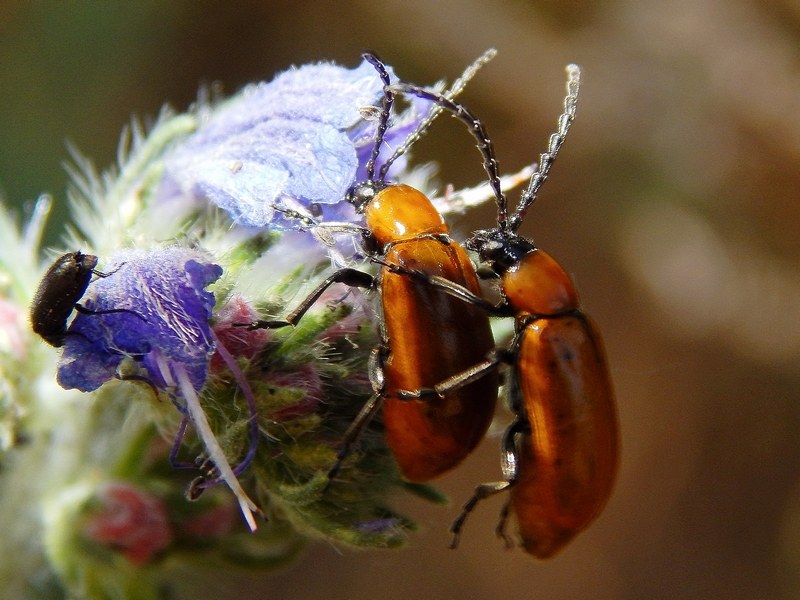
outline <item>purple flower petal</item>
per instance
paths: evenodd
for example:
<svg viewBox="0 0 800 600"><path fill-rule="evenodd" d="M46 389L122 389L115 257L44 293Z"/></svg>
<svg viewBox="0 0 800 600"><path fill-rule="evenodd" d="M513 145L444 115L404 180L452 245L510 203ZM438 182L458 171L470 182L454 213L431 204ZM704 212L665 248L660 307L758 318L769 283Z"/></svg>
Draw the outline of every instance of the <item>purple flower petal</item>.
<svg viewBox="0 0 800 600"><path fill-rule="evenodd" d="M274 219L273 206L284 196L308 202L326 203L341 200L352 182L352 178L358 166L355 148L346 135L327 124L309 121L274 120L257 125L246 132L220 141L217 146L195 153L184 151L168 163L169 175L190 188L183 190L191 195L207 198L229 213L232 219L242 225L262 227Z"/></svg>
<svg viewBox="0 0 800 600"><path fill-rule="evenodd" d="M213 146L229 136L245 132L260 123L279 118L291 121L310 120L328 124L339 130L346 130L361 120L360 109L374 104L381 99L382 85L373 67L364 60L356 69L349 69L330 63L309 64L280 73L270 82L264 82L246 87L242 92L216 111L193 139L195 145L209 144Z"/></svg>
<svg viewBox="0 0 800 600"><path fill-rule="evenodd" d="M348 188L364 174L364 167L372 148L376 123L363 120L361 108L381 104L382 82L372 66L365 61L353 70L330 64L308 65L282 73L271 82L252 86L214 111L209 119L167 158L165 174L157 196L165 201L175 193L212 202L224 210L240 225L262 227L272 223L283 224L284 218L271 207L275 204L310 206L342 204ZM386 136L387 146L397 143L415 126L420 117L404 119L400 127L390 129ZM340 211L325 210L326 215L339 215Z"/></svg>
<svg viewBox="0 0 800 600"><path fill-rule="evenodd" d="M65 388L92 391L113 377L120 362L127 356L141 361L154 385L163 388L167 386L157 362L159 357L169 364L182 364L196 390L203 388L214 345L208 322L214 305L214 296L204 288L218 279L222 272L221 267L208 262L208 258L198 251L176 247L151 251L131 250L118 253L106 268L108 276L94 279L80 303L87 309L96 312L124 309L126 311L104 314L78 313L70 326L58 370L58 383Z"/></svg>

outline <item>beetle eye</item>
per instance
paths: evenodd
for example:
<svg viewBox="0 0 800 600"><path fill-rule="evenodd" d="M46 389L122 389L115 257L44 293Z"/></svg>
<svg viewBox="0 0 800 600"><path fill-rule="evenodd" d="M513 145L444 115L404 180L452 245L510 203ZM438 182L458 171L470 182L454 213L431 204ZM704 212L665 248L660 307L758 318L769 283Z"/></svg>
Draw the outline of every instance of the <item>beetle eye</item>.
<svg viewBox="0 0 800 600"><path fill-rule="evenodd" d="M377 182L367 181L354 184L348 191L345 197L345 200L354 206L357 212L363 212L365 206L376 194L378 190L376 183Z"/></svg>

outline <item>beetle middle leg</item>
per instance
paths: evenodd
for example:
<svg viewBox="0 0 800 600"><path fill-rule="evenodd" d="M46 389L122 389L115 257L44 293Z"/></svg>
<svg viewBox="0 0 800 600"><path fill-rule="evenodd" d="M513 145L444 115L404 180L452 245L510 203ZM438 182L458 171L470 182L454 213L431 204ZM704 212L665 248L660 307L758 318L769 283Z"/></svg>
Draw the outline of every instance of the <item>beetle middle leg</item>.
<svg viewBox="0 0 800 600"><path fill-rule="evenodd" d="M432 388L422 388L415 390L399 390L396 396L401 400L421 400L439 398L443 398L446 393L459 389L476 381L498 368L499 364L504 361L503 354L493 351L485 361L478 363L463 371L445 379L437 384Z"/></svg>
<svg viewBox="0 0 800 600"><path fill-rule="evenodd" d="M385 358L386 350L382 345L373 349L370 355L368 372L373 389L373 393L346 431L342 440L342 445L337 454L336 461L327 474L328 480L325 489L329 486L338 473L344 461L350 453L353 446L361 435L364 429L372 419L382 404L384 389L383 362Z"/></svg>
<svg viewBox="0 0 800 600"><path fill-rule="evenodd" d="M372 351L369 360L369 378L372 383L373 393L344 434L341 447L337 454L336 461L328 472L328 485L334 479L358 438L381 406L384 389L383 364L386 350L382 345ZM370 289L376 286L376 279L370 274L351 268L341 268L320 283L284 320L257 320L250 323L235 323L236 326L246 327L250 330L259 329L270 329L296 325L305 314L329 287L336 283L342 283L351 287Z"/></svg>

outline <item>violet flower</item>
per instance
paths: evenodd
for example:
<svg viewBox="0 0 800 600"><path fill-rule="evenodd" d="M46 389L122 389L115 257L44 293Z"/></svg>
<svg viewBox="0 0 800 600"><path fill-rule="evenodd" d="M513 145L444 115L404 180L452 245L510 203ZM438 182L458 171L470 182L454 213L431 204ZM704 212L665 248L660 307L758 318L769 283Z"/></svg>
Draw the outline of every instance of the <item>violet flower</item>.
<svg viewBox="0 0 800 600"><path fill-rule="evenodd" d="M69 328L58 369L57 381L63 388L91 392L115 376L120 362L127 356L142 363L149 379L156 387L165 389L167 378L178 379L173 369L168 377L163 370L179 364L183 366L194 389L199 392L205 384L209 361L215 350L210 323L215 302L214 295L205 288L221 276L222 268L198 251L179 247L170 247L151 251L137 250L120 251L106 267L108 275L94 280L79 303L86 309L99 314L78 313ZM119 309L127 311L102 314L106 311Z"/></svg>
<svg viewBox="0 0 800 600"><path fill-rule="evenodd" d="M310 65L280 73L273 81L248 86L234 99L208 114L196 132L165 160L165 178L158 193L167 198L174 194L212 202L227 212L237 225L263 227L283 220L281 213L274 210L273 206L286 204L296 210L314 205L329 219L353 218L348 205L342 201L349 187L360 177L373 146L375 123L363 120L363 108L378 105L382 94L382 83L369 63L364 60L357 69L348 70L329 63ZM424 114L427 103L415 101L412 110L387 131L386 142L389 147L400 143Z"/></svg>
<svg viewBox="0 0 800 600"><path fill-rule="evenodd" d="M92 282L81 300L82 309L69 326L56 380L64 388L91 392L118 375L119 364L126 358L142 365L144 379L158 389L168 390L187 417L181 425L181 432L191 419L222 478L234 492L251 529L256 528L252 513L258 508L243 490L210 428L196 396L205 385L209 363L216 348L210 322L215 299L205 288L221 276L222 267L208 263L208 257L197 251L176 246L152 251L130 250L117 253L106 274ZM258 434L254 428L251 444L254 453ZM247 383L242 378L242 384L252 396Z"/></svg>

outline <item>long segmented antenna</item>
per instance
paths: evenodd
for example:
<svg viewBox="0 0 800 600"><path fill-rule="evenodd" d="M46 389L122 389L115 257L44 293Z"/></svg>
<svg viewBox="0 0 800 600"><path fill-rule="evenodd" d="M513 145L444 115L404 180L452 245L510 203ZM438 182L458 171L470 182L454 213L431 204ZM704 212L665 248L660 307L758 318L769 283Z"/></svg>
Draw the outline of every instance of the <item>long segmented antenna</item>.
<svg viewBox="0 0 800 600"><path fill-rule="evenodd" d="M390 86L392 91L412 94L436 103L453 114L457 118L466 124L476 141L483 158L483 165L488 177L488 181L492 189L496 199L498 211L497 216L498 227L502 230L508 229L508 221L507 200L501 188L498 163L495 156L493 145L482 122L463 105L436 92L424 89L414 85L405 83L401 83Z"/></svg>
<svg viewBox="0 0 800 600"><path fill-rule="evenodd" d="M369 52L365 52L361 56L374 66L384 84L384 93L382 101L381 110L375 141L371 156L366 166L367 178L370 181L375 181L374 177L375 173L375 166L388 126L388 122L392 106L394 99L394 95L387 90L391 82L387 71L385 65L375 53Z"/></svg>
<svg viewBox="0 0 800 600"><path fill-rule="evenodd" d="M513 215L512 215L507 229L515 233L522 223L526 212L536 200L536 195L547 177L550 169L564 141L575 116L579 91L581 70L577 65L571 64L566 67L567 75L567 94L564 101L564 112L559 116L557 131L550 136L547 151L541 154L537 169L534 173L527 188L523 193Z"/></svg>
<svg viewBox="0 0 800 600"><path fill-rule="evenodd" d="M444 109L441 105L434 103L427 115L406 138L393 154L382 166L380 170L378 180L385 180L388 170L395 161L406 153L412 145L418 141L427 131L433 122ZM443 93L444 98L452 100L461 93L467 84L477 73L481 68L495 57L497 53L496 49L490 48L465 69L461 76L452 84L451 88Z"/></svg>

